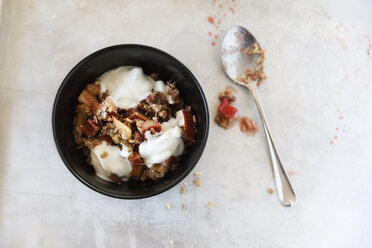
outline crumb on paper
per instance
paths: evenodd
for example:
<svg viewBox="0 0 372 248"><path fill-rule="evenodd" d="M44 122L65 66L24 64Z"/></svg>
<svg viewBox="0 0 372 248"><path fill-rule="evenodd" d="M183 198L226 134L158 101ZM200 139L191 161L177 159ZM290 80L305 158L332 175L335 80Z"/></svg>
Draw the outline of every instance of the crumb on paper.
<svg viewBox="0 0 372 248"><path fill-rule="evenodd" d="M214 206L213 201L208 201L207 204L208 208L212 209Z"/></svg>
<svg viewBox="0 0 372 248"><path fill-rule="evenodd" d="M167 209L169 210L173 207L172 206L168 201L166 204Z"/></svg>
<svg viewBox="0 0 372 248"><path fill-rule="evenodd" d="M232 127L235 122L235 119L224 115L219 109L223 101L226 100L229 104L233 103L236 99L235 93L237 93L237 90L231 86L227 86L224 90L220 92L218 97L221 102L220 103L219 107L217 107L217 113L215 117L215 122L221 127L225 129L228 129ZM231 107L233 108L237 110L235 107ZM236 113L232 114L235 115L235 114Z"/></svg>
<svg viewBox="0 0 372 248"><path fill-rule="evenodd" d="M274 192L274 190L272 188L268 188L267 191L269 194L273 194Z"/></svg>
<svg viewBox="0 0 372 248"><path fill-rule="evenodd" d="M187 186L189 184L186 182L184 182L184 185Z"/></svg>
<svg viewBox="0 0 372 248"><path fill-rule="evenodd" d="M195 176L200 176L202 173L202 171L197 171L192 174Z"/></svg>
<svg viewBox="0 0 372 248"><path fill-rule="evenodd" d="M230 86L227 86L224 90L219 93L219 98L221 102L224 98L225 99L230 103L234 102L236 100L236 96L234 95L238 92L237 91L234 87Z"/></svg>
<svg viewBox="0 0 372 248"><path fill-rule="evenodd" d="M180 192L183 196L185 193L185 188L182 186L180 189Z"/></svg>
<svg viewBox="0 0 372 248"><path fill-rule="evenodd" d="M168 240L168 241L170 245L174 245L174 241L172 240Z"/></svg>
<svg viewBox="0 0 372 248"><path fill-rule="evenodd" d="M184 204L182 204L182 210L186 210L186 205Z"/></svg>
<svg viewBox="0 0 372 248"><path fill-rule="evenodd" d="M197 178L193 180L193 182L196 186L200 187L201 185L201 179L199 178Z"/></svg>
<svg viewBox="0 0 372 248"><path fill-rule="evenodd" d="M255 122L249 118L247 117L243 117L241 118L240 119L239 124L241 132L242 132L247 135L253 135L255 134L257 130L257 126Z"/></svg>

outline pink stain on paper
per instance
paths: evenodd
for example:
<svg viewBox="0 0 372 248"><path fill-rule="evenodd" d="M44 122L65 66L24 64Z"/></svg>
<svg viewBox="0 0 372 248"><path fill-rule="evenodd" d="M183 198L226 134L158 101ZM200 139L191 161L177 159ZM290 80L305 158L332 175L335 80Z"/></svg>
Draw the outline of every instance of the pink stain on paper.
<svg viewBox="0 0 372 248"><path fill-rule="evenodd" d="M211 10L213 14L209 15L207 18L207 22L213 27L211 31L208 32L208 36L212 38L210 45L215 46L220 34L224 32L224 29L220 26L224 24L223 23L224 19L230 15L230 16L234 16L238 18L236 9L237 3L236 5L236 0L231 0L231 2L228 2L220 0L212 0L212 6Z"/></svg>
<svg viewBox="0 0 372 248"><path fill-rule="evenodd" d="M289 177L292 177L298 174L292 167L287 173Z"/></svg>
<svg viewBox="0 0 372 248"><path fill-rule="evenodd" d="M335 144L340 138L341 132L340 134L341 130L340 127L336 127L335 129L336 133L334 134L332 138L331 137L329 141L330 145L331 145ZM337 113L338 117L339 120L341 125L343 125L344 116L343 115L342 111L339 109L337 109ZM342 133L345 133L345 129L342 129Z"/></svg>

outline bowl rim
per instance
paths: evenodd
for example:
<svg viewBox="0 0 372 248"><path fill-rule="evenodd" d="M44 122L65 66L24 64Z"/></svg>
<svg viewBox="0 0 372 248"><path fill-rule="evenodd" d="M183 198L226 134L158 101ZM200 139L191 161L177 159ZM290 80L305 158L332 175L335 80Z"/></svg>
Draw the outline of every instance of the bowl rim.
<svg viewBox="0 0 372 248"><path fill-rule="evenodd" d="M79 181L89 188L103 195L120 199L142 199L158 195L172 188L181 182L194 168L199 161L204 151L208 138L210 121L209 114L209 110L206 98L202 89L197 79L187 67L177 59L171 55L157 48L140 44L119 44L100 49L92 53L84 58L72 68L63 80L57 91L53 104L52 115L52 128L54 141L60 157L67 168ZM157 189L152 192L131 196L112 193L106 191L89 183L75 171L71 167L62 153L61 147L59 146L55 125L55 121L57 102L63 89L74 73L79 68L84 64L97 56L110 50L120 49L123 48L128 49L133 48L137 48L151 50L157 53L159 53L173 60L190 76L197 87L202 99L203 105L205 112L205 132L201 140L199 152L196 158L196 162L191 166L188 166L186 170L177 178L173 181L161 188Z"/></svg>

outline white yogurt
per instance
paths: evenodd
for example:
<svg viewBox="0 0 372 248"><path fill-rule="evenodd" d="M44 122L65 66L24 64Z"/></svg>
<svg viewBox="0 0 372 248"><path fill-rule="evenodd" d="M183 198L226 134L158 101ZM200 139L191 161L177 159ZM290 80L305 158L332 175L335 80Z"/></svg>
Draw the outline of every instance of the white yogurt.
<svg viewBox="0 0 372 248"><path fill-rule="evenodd" d="M91 161L94 168L96 172L97 176L105 180L111 181L109 177L111 173L115 174L123 180L129 179L132 168L130 163L126 157L120 156L121 154L120 148L116 146L109 145L104 141L99 145L95 146L91 151Z"/></svg>
<svg viewBox="0 0 372 248"><path fill-rule="evenodd" d="M149 167L156 163L161 163L168 159L169 157L174 156L176 157L181 155L184 150L184 144L181 135L181 128L177 125L179 120L173 118L166 122L161 124L162 128L162 132L154 135L150 135L150 131L145 133L146 140L141 143L139 147L139 153Z"/></svg>
<svg viewBox="0 0 372 248"><path fill-rule="evenodd" d="M103 74L100 78L100 83L101 93L108 91L108 93L113 99L114 105L119 108L126 109L134 107L141 101L145 99L150 94L152 89L166 94L168 99L169 99L167 92L169 88L164 82L160 80L156 81L152 78L144 74L142 68L138 67L126 66L122 66L115 69L113 69Z"/></svg>

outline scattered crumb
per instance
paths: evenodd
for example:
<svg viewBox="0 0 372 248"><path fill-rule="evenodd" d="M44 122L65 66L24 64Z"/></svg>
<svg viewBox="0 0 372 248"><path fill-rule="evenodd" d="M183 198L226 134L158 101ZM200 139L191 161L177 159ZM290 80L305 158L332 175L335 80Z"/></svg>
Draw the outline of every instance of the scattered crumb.
<svg viewBox="0 0 372 248"><path fill-rule="evenodd" d="M216 228L215 227L215 232L218 233L220 231Z"/></svg>
<svg viewBox="0 0 372 248"><path fill-rule="evenodd" d="M189 184L186 182L184 182L184 185L187 186Z"/></svg>
<svg viewBox="0 0 372 248"><path fill-rule="evenodd" d="M180 192L183 196L185 193L185 188L182 186L180 189Z"/></svg>
<svg viewBox="0 0 372 248"><path fill-rule="evenodd" d="M186 208L185 204L182 204L182 210L186 210Z"/></svg>
<svg viewBox="0 0 372 248"><path fill-rule="evenodd" d="M193 182L196 186L200 187L201 185L201 179L199 178L197 178L193 180Z"/></svg>
<svg viewBox="0 0 372 248"><path fill-rule="evenodd" d="M105 151L106 152L104 152L101 154L100 155L101 158L103 159L107 157L108 157L109 154Z"/></svg>
<svg viewBox="0 0 372 248"><path fill-rule="evenodd" d="M236 98L235 93L237 93L236 89L230 86L227 86L226 89L220 92L218 97L221 102L219 107L217 109L217 113L215 118L215 122L221 127L227 129L231 128L233 126L234 122L234 118L232 118L235 114L234 112L231 117L226 116L222 113L221 113L219 109L223 101L225 100L230 104L234 102ZM232 106L232 108L235 109L235 113L237 110L236 108Z"/></svg>
<svg viewBox="0 0 372 248"><path fill-rule="evenodd" d="M170 203L168 201L166 204L167 209L170 210L172 207Z"/></svg>
<svg viewBox="0 0 372 248"><path fill-rule="evenodd" d="M174 245L174 241L172 240L168 240L168 241L170 245Z"/></svg>
<svg viewBox="0 0 372 248"><path fill-rule="evenodd" d="M247 117L243 117L241 118L240 119L239 124L241 132L242 132L247 135L253 135L255 134L257 130L257 126L255 122L249 118Z"/></svg>
<svg viewBox="0 0 372 248"><path fill-rule="evenodd" d="M267 191L269 194L273 194L274 192L274 190L272 188L268 188Z"/></svg>
<svg viewBox="0 0 372 248"><path fill-rule="evenodd" d="M192 174L195 176L200 176L202 173L202 171L197 171Z"/></svg>
<svg viewBox="0 0 372 248"><path fill-rule="evenodd" d="M208 200L207 205L211 210L214 206L214 205L212 201L209 201Z"/></svg>
<svg viewBox="0 0 372 248"><path fill-rule="evenodd" d="M221 102L224 98L225 99L230 103L234 102L236 100L236 96L234 95L238 92L237 91L234 87L230 86L227 86L225 90L224 90L219 93L219 98Z"/></svg>

